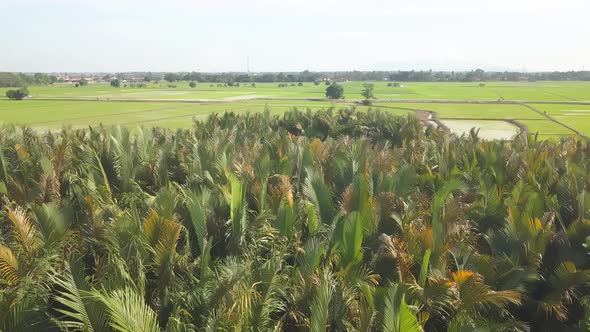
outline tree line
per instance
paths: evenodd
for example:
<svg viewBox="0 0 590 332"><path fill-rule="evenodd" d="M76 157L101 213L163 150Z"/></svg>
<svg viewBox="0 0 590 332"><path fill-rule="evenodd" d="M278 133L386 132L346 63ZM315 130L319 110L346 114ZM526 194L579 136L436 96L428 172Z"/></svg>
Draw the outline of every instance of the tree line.
<svg viewBox="0 0 590 332"><path fill-rule="evenodd" d="M466 82L489 81L543 81L547 80L558 81L590 81L590 71L544 72L503 72L493 71L487 72L481 69L469 71L380 71L321 72L315 72L305 71L297 73L261 73L257 74L235 73L200 73L196 72L186 73L165 73L163 79L169 81L226 82L259 82L263 83L284 82L306 82L329 81L374 81L431 82Z"/></svg>
<svg viewBox="0 0 590 332"><path fill-rule="evenodd" d="M146 82L164 80L169 82L186 81L220 83L268 83L338 81L371 81L432 82L464 82L487 81L590 81L590 71L564 71L542 72L486 71L479 69L469 71L380 71L353 71L331 72L312 72L307 70L299 72L269 72L253 74L232 72L222 73L180 72L157 73L149 72L139 72L117 73L113 76L120 79L138 79ZM15 87L29 85L52 84L58 82L57 76L51 74L41 73L32 74L0 72L0 87ZM110 81L113 74L100 75L103 80Z"/></svg>
<svg viewBox="0 0 590 332"><path fill-rule="evenodd" d="M0 72L0 87L17 87L29 85L35 85L52 84L58 81L57 76L43 73L28 74L20 73Z"/></svg>

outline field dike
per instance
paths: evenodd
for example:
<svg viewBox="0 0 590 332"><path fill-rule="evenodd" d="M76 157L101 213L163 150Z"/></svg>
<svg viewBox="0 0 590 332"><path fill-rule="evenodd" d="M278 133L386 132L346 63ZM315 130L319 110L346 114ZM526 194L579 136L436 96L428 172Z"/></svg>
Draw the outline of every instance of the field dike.
<svg viewBox="0 0 590 332"><path fill-rule="evenodd" d="M523 103L522 106L526 107L543 116L549 120L570 130L574 132L578 135L585 138L589 137L583 134L583 133L572 127L558 120L545 112L543 112L539 110L532 106Z"/></svg>

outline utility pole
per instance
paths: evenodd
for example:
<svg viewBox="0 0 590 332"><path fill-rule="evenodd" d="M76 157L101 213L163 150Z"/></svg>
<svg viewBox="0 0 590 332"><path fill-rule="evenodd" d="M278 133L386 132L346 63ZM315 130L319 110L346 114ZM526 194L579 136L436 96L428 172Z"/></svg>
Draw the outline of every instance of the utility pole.
<svg viewBox="0 0 590 332"><path fill-rule="evenodd" d="M250 73L249 60L249 56L247 56L247 70L248 76Z"/></svg>

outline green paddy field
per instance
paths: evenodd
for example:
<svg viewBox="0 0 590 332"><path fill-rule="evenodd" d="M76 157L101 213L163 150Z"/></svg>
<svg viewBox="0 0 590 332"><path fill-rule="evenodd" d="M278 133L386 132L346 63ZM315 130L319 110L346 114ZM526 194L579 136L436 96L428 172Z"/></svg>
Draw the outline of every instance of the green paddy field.
<svg viewBox="0 0 590 332"><path fill-rule="evenodd" d="M39 130L55 130L64 127L78 128L97 125L158 126L173 128L191 128L193 118L205 116L211 113L229 111L245 113L263 111L266 107L274 113L280 113L292 107L318 109L333 107L347 107L368 108L356 105L353 101L361 99L362 82L343 82L346 100L335 103L324 99L325 86L306 83L302 86L279 87L276 83L243 84L239 87L220 87L215 83L199 83L196 88L190 88L187 82L176 83L176 88L169 88L166 83L149 85L145 88L111 87L107 84L93 84L77 88L69 84L29 87L31 99L20 101L10 101L4 97L5 89L0 89L0 122L29 126ZM567 104L574 102L590 102L590 82L486 82L483 87L478 83L401 83L401 87L388 87L386 82L373 82L377 100L372 107L390 111L399 114L412 113L416 110L432 112L448 127L460 134L471 125L481 129L482 136L486 136L486 129L492 136L501 131L508 135L517 127L504 120L514 120L527 127L529 131L548 138L574 134L573 129L590 137L590 105ZM464 104L469 101L489 101L497 104ZM523 105L506 103L513 101L522 101L536 110ZM542 102L555 102L561 104L539 104Z"/></svg>

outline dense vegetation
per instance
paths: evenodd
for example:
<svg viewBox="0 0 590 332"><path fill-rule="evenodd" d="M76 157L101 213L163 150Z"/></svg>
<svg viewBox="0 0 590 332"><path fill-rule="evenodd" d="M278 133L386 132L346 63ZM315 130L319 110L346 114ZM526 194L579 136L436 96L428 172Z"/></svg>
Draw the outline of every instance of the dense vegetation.
<svg viewBox="0 0 590 332"><path fill-rule="evenodd" d="M0 331L61 330L100 331L217 331L308 331L448 331L499 331L588 329L590 323L588 238L590 234L589 143L571 138L557 143L538 142L534 137L519 137L513 142L484 142L474 133L462 139L422 125L413 117L395 117L387 113L330 110L317 113L292 111L278 117L266 113L246 116L212 115L189 130L95 128L38 134L27 128L4 127L0 128L0 205Z"/></svg>

